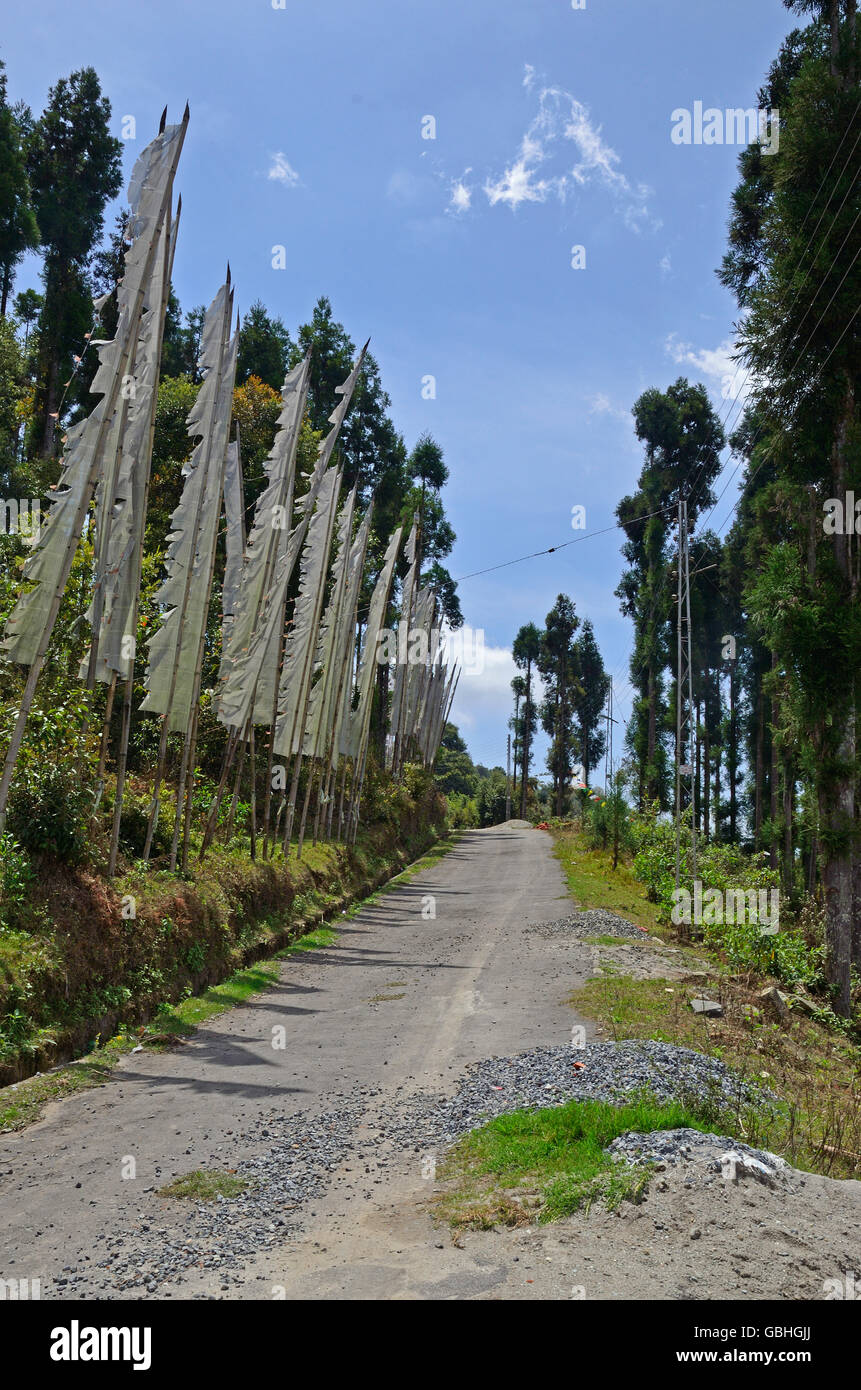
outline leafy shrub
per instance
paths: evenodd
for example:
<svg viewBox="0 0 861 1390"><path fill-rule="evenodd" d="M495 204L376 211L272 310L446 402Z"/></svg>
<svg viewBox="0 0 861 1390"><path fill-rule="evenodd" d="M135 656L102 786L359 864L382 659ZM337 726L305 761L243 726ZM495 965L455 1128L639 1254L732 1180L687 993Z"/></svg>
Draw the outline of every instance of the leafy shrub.
<svg viewBox="0 0 861 1390"><path fill-rule="evenodd" d="M449 792L446 797L448 808L448 825L453 829L470 829L479 827L479 816L475 798L456 792Z"/></svg>
<svg viewBox="0 0 861 1390"><path fill-rule="evenodd" d="M17 920L19 911L28 900L30 887L35 876L33 867L27 855L23 853L11 834L5 832L0 838L0 926L13 926Z"/></svg>
<svg viewBox="0 0 861 1390"><path fill-rule="evenodd" d="M613 845L614 831L618 836L620 853L628 853L633 845L633 839L629 808L619 788L607 796L599 799L584 797L582 808L582 827L588 846L593 849L607 849Z"/></svg>
<svg viewBox="0 0 861 1390"><path fill-rule="evenodd" d="M120 827L120 844L123 851L136 859L142 855L146 837L151 800L149 796L129 792L127 787L124 801ZM168 851L171 845L173 821L172 808L163 788L159 817L153 837L152 851L155 856ZM106 797L106 809L110 803Z"/></svg>
<svg viewBox="0 0 861 1390"><path fill-rule="evenodd" d="M78 863L86 857L89 843L89 825L93 804L93 790L81 776L79 768L63 763L30 761L20 770L8 802L7 824L11 834L21 847L33 853L48 853L67 863Z"/></svg>
<svg viewBox="0 0 861 1390"><path fill-rule="evenodd" d="M800 982L810 986L821 985L824 947L810 948L799 928L782 926L775 934L764 934L757 923L749 922L731 924L705 923L704 928L704 941L707 947L721 951L732 966L739 970L750 970L758 974L772 976L790 985Z"/></svg>
<svg viewBox="0 0 861 1390"><path fill-rule="evenodd" d="M775 977L787 983L821 984L824 956L821 930L812 926L816 915L810 913L797 924L783 922L773 935L762 931L758 922L703 922L703 935L706 946L721 952L733 967ZM646 884L649 900L660 905L664 919L671 920L675 882L675 830L672 821L660 818L655 807L634 818L634 873ZM698 844L696 879L701 883L703 896L713 888L724 894L729 889L771 892L779 887L779 874L765 863L765 853L746 854L738 845L715 843ZM691 865L690 810L684 817L681 850L680 885L693 892Z"/></svg>
<svg viewBox="0 0 861 1390"><path fill-rule="evenodd" d="M207 952L203 944L199 942L193 942L187 948L184 954L184 960L187 967L192 974L199 974L205 968Z"/></svg>

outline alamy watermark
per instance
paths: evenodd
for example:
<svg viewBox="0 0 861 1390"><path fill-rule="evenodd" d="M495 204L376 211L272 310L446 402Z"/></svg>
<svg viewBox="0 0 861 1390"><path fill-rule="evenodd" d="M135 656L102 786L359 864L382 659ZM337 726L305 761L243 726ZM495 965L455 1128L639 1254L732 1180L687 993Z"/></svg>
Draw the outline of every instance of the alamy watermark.
<svg viewBox="0 0 861 1390"><path fill-rule="evenodd" d="M779 889L708 889L704 892L701 880L695 880L693 895L688 888L674 889L672 895L673 906L670 918L674 925L757 925L761 935L775 935L779 929Z"/></svg>
<svg viewBox="0 0 861 1390"><path fill-rule="evenodd" d="M34 546L41 536L41 507L39 498L0 498L0 534L18 535L27 540Z"/></svg>
<svg viewBox="0 0 861 1390"><path fill-rule="evenodd" d="M485 630L466 627L455 630L435 628L428 630L417 627L411 629L406 620L402 620L396 628L384 629L379 633L376 657L378 664L425 665L435 662L442 648L449 664L458 664L466 674L481 675L485 669Z"/></svg>
<svg viewBox="0 0 861 1390"><path fill-rule="evenodd" d="M671 113L671 141L678 145L748 145L758 141L766 155L777 154L779 146L779 108L704 108L702 101L694 101L693 109L677 108Z"/></svg>
<svg viewBox="0 0 861 1390"><path fill-rule="evenodd" d="M843 498L829 498L823 504L823 530L826 535L861 535L861 495L856 499L855 491L848 491Z"/></svg>

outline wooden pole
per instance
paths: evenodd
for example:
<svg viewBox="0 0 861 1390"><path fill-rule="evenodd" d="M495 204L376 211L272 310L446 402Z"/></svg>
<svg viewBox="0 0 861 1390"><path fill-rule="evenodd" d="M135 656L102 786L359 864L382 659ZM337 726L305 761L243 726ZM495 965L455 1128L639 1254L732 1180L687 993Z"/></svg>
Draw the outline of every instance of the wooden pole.
<svg viewBox="0 0 861 1390"><path fill-rule="evenodd" d="M129 355L136 342L145 285L151 272L152 258L155 253L155 237L153 237L139 287L135 295L128 336L108 394L100 404L103 411L93 452L93 459L69 535L69 542L47 616L42 637L23 692L0 780L0 834L4 830L8 795L38 681L46 661L51 638L73 563L79 537L83 529L98 474L106 429L116 404L119 387L129 361ZM172 193L172 177L167 182L158 221L163 221L166 205ZM189 115L187 106L174 163L174 170L181 150Z"/></svg>
<svg viewBox="0 0 861 1390"><path fill-rule="evenodd" d="M183 598L178 610L177 622L178 626L166 711L162 717L162 725L153 795L143 856L145 861L149 858L153 833L158 812L160 788L164 775L171 709L177 685L183 642L183 628L194 572L194 560L202 515L212 450L213 427L216 418L223 377L225 355L232 312L230 293L230 274L228 266L225 301L217 376L217 386L214 392L209 416L201 436L206 442L205 456L197 466L204 469L195 512L190 558L183 588ZM206 623L204 619L203 630L205 635Z"/></svg>
<svg viewBox="0 0 861 1390"><path fill-rule="evenodd" d="M108 876L113 877L116 870L132 711L138 620L143 561L144 522L147 512L150 490L152 453L153 449L158 396L158 366L153 386L146 458L147 467L142 504L142 518L134 559L136 579L134 588L131 616L131 650L129 672L125 682L120 742L117 757L114 813L109 858ZM162 300L157 361L161 360L166 309L176 243L176 237L182 204L178 198L176 219L171 219L169 205L166 214L166 251L162 287Z"/></svg>

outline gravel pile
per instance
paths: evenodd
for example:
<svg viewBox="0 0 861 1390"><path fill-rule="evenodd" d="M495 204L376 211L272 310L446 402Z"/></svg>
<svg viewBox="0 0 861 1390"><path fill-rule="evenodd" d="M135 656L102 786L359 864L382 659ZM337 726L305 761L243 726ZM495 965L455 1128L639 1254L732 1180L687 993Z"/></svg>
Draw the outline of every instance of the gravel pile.
<svg viewBox="0 0 861 1390"><path fill-rule="evenodd" d="M516 1109L546 1107L573 1099L592 1099L621 1104L635 1092L647 1089L662 1102L694 1096L713 1099L729 1108L768 1100L764 1093L753 1090L721 1062L698 1052L663 1042L630 1040L587 1044L585 1048L562 1047L537 1049L514 1057L489 1059L470 1065L454 1097L423 1095L405 1097L389 1116L388 1135L402 1142L403 1147L419 1149L447 1145L487 1120ZM583 1070L575 1070L574 1063L583 1063Z"/></svg>
<svg viewBox="0 0 861 1390"><path fill-rule="evenodd" d="M666 1166L692 1162L704 1163L711 1172L719 1173L727 1171L729 1155L740 1155L754 1165L774 1175L785 1172L788 1166L782 1158L767 1151L759 1150L725 1136L704 1133L687 1127L672 1130L647 1133L630 1133L617 1137L606 1150L615 1158L635 1164L655 1163Z"/></svg>
<svg viewBox="0 0 861 1390"><path fill-rule="evenodd" d="M530 925L527 931L549 938L580 938L596 936L610 936L643 940L648 935L632 923L605 909L590 909L573 913L561 919Z"/></svg>
<svg viewBox="0 0 861 1390"><path fill-rule="evenodd" d="M66 1269L59 1293L69 1297L81 1283L119 1290L143 1288L152 1295L167 1281L179 1279L189 1269L203 1267L222 1271L222 1289L230 1287L243 1260L279 1242L302 1227L297 1210L323 1195L331 1172L354 1150L354 1130L372 1092L368 1088L355 1098L338 1095L339 1108L316 1116L285 1116L274 1111L258 1118L248 1130L235 1135L235 1144L262 1144L261 1153L235 1164L236 1174L254 1184L250 1191L238 1197L207 1202L173 1199L167 1211L139 1215L140 1225L104 1237L105 1258L82 1269ZM204 1165L207 1171L221 1167L216 1159Z"/></svg>

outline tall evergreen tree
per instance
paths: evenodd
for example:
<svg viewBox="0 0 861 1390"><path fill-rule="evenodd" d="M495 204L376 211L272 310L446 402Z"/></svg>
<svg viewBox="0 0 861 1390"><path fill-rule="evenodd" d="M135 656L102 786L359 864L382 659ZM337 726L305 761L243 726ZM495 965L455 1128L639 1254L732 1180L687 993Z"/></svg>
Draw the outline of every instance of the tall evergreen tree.
<svg viewBox="0 0 861 1390"><path fill-rule="evenodd" d="M281 390L290 357L292 345L289 333L280 318L272 318L261 301L257 299L243 318L240 329L237 368L237 384L242 385L253 375L275 390Z"/></svg>
<svg viewBox="0 0 861 1390"><path fill-rule="evenodd" d="M850 1013L851 962L861 966L861 791L858 768L859 668L861 661L858 549L846 524L825 525L824 513L830 498L845 508L848 494L861 492L859 393L861 389L861 339L857 319L861 282L855 228L861 212L861 192L850 140L857 116L861 46L854 0L801 1L792 8L816 15L815 23L788 36L760 94L761 104L780 105L780 149L766 159L756 145L742 154L729 236L730 248L720 273L745 309L739 339L756 386L754 403L773 472L767 533L761 516L761 563L745 585L745 600L759 641L771 655L759 720L771 725L769 833L773 835L781 772L790 820L789 792L794 773L787 758L793 728L805 730L813 749L821 872L827 918L828 970L839 1011ZM755 768L756 792L763 797L764 769Z"/></svg>
<svg viewBox="0 0 861 1390"><path fill-rule="evenodd" d="M574 714L579 691L574 637L580 625L573 603L567 595L559 594L552 610L547 614L545 630L542 634L537 663L544 685L544 700L541 707L542 724L551 741L547 757L547 766L552 775L556 815L561 817L567 801L578 744L578 732L575 727Z"/></svg>
<svg viewBox="0 0 861 1390"><path fill-rule="evenodd" d="M81 346L92 319L87 264L102 234L105 206L121 187L121 142L110 134L110 106L93 68L84 68L59 81L49 92L48 106L34 127L29 142L27 165L44 258L43 277L45 296L39 331L41 362L35 414L35 445L45 457L53 453L56 421L64 373L71 371L73 351Z"/></svg>
<svg viewBox="0 0 861 1390"><path fill-rule="evenodd" d="M576 675L573 700L580 759L584 770L584 779L588 786L590 774L598 765L605 749L606 735L603 725L609 687L609 683L590 619L583 621L581 633L574 645L574 668Z"/></svg>
<svg viewBox="0 0 861 1390"><path fill-rule="evenodd" d="M663 674L670 660L671 535L679 497L687 498L689 528L702 508L713 504L712 484L719 471L724 434L704 386L691 384L681 377L663 393L654 387L641 394L633 408L635 429L647 452L636 494L622 499L616 513L627 538L622 550L629 567L616 591L624 614L634 620L635 640L630 676L637 695L627 739L636 764L639 802L657 800L666 807L670 782L665 743L668 714Z"/></svg>
<svg viewBox="0 0 861 1390"><path fill-rule="evenodd" d="M26 251L38 245L39 231L32 203L30 186L26 166L22 122L8 103L5 65L0 59L0 319L5 318L16 266Z"/></svg>
<svg viewBox="0 0 861 1390"><path fill-rule="evenodd" d="M541 652L542 634L535 624L529 623L521 627L513 642L513 658L517 666L525 672L525 687L520 735L521 779L521 817L525 817L529 776L532 754L532 742L537 726L537 704L535 698L534 681Z"/></svg>

